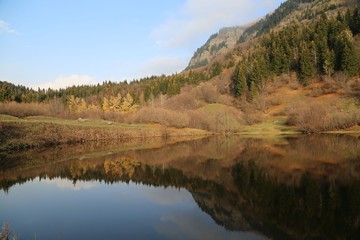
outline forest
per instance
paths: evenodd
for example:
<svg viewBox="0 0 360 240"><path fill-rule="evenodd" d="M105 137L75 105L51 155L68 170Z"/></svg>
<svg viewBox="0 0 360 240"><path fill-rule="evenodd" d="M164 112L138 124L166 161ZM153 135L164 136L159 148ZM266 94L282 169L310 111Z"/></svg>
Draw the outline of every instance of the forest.
<svg viewBox="0 0 360 240"><path fill-rule="evenodd" d="M359 75L359 63L358 59L359 55L355 48L353 37L360 32L360 18L359 9L355 9L353 12L347 11L345 16L339 12L335 19L328 18L324 13L319 20L309 25L302 25L293 24L279 31L270 33L262 37L259 41L258 45L254 47L253 51L249 51L242 55L232 78L235 88L235 94L239 97L244 94L251 98L261 89L265 82L272 75L276 75L287 74L291 72L296 72L301 83L305 86L309 84L309 79L318 76L331 76L336 72L340 71L344 73L349 77L353 77Z"/></svg>

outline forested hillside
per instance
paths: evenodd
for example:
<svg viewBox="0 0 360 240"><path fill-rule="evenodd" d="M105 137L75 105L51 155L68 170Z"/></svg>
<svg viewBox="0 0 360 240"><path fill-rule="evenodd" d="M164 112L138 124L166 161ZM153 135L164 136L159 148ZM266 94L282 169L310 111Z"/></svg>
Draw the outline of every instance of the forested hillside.
<svg viewBox="0 0 360 240"><path fill-rule="evenodd" d="M45 115L66 118L97 118L130 123L152 123L181 128L186 127L199 128L222 133L242 132L251 131L245 126L252 125L259 125L261 129L277 129L281 132L285 128L295 126L301 131L310 132L355 128L360 124L360 81L359 77L360 63L360 17L359 2L352 0L287 0L276 10L246 29L241 29L242 34L235 46L225 48L216 40L214 44L222 49L221 54L215 54L208 58L206 65L199 68L195 66L178 74L147 77L129 82L115 82L105 81L101 84L90 86L75 86L60 90L48 89L31 89L5 82L0 82L0 113L21 117L36 115ZM211 49L210 42L219 36L214 34L204 46Z"/></svg>
<svg viewBox="0 0 360 240"><path fill-rule="evenodd" d="M293 71L298 73L299 81L305 86L309 84L309 79L318 76L330 76L337 72L342 71L347 77L353 77L359 75L359 53L356 49L353 37L360 33L360 19L359 8L352 11L348 10L345 15L339 12L336 18L328 18L324 13L319 20L306 25L293 24L281 30L264 35L260 38L258 43L252 50L242 54L232 79L233 79L235 87L235 93L238 97L244 94L250 95L250 98L260 91L266 80L271 76L286 74Z"/></svg>
<svg viewBox="0 0 360 240"><path fill-rule="evenodd" d="M318 2L320 2L315 0L288 0L280 5L279 9L276 9L274 13L269 14L263 19L262 19L255 24L246 29L240 38L238 42L244 42L251 37L257 37L269 32L272 29L278 26L278 24L288 16L299 8L300 4ZM336 5L332 4L328 9L333 9L337 7ZM330 2L328 1L322 1L325 2ZM327 9L322 9L325 11Z"/></svg>

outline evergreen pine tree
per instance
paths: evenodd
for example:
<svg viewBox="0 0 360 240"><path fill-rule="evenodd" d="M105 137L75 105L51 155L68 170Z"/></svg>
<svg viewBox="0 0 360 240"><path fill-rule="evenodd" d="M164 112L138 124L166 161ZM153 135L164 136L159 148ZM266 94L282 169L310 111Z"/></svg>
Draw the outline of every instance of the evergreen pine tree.
<svg viewBox="0 0 360 240"><path fill-rule="evenodd" d="M359 8L356 8L354 11L353 15L352 15L350 20L349 23L349 27L352 32L353 35L356 35L360 33L360 17Z"/></svg>
<svg viewBox="0 0 360 240"><path fill-rule="evenodd" d="M358 70L357 57L353 44L349 45L346 45L343 50L343 53L341 61L341 65L342 69L347 75L351 77L356 75L358 74Z"/></svg>
<svg viewBox="0 0 360 240"><path fill-rule="evenodd" d="M337 39L338 54L337 56L338 60L337 60L340 65L340 70L344 71L348 76L355 76L358 72L357 57L354 45L352 38L352 34L350 30L343 30Z"/></svg>
<svg viewBox="0 0 360 240"><path fill-rule="evenodd" d="M284 53L283 53L281 48L277 46L276 42L273 42L271 47L270 50L270 59L271 67L273 72L278 75L282 73L282 65L281 60ZM276 41L274 38L273 41L275 40Z"/></svg>
<svg viewBox="0 0 360 240"><path fill-rule="evenodd" d="M302 84L306 85L308 84L308 80L314 75L314 70L311 52L308 45L304 42L302 42L300 46L299 57L299 77Z"/></svg>
<svg viewBox="0 0 360 240"><path fill-rule="evenodd" d="M235 95L238 97L242 96L247 90L247 76L246 69L243 62L241 61L240 61L236 68L234 73L232 77L234 84Z"/></svg>
<svg viewBox="0 0 360 240"><path fill-rule="evenodd" d="M211 67L211 77L214 77L220 75L222 71L222 67L220 63L216 61L216 62L213 63Z"/></svg>

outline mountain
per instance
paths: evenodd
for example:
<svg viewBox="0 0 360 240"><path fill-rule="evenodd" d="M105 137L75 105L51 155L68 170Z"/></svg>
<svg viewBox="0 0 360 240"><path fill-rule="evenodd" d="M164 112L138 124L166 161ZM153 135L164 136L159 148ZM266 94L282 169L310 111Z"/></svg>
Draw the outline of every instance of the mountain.
<svg viewBox="0 0 360 240"><path fill-rule="evenodd" d="M218 33L213 34L204 45L197 49L190 61L186 69L186 70L193 69L205 66L218 56L220 55L224 55L233 49L237 45L244 43L251 39L259 37L270 32L296 23L307 22L316 18L325 13L329 15L334 15L339 11L343 11L348 7L352 8L360 3L356 0L288 0L283 3L274 11L255 22L243 26L233 27L227 27L220 29Z"/></svg>
<svg viewBox="0 0 360 240"><path fill-rule="evenodd" d="M248 28L245 26L241 26L237 27L227 27L220 29L218 33L212 35L205 44L201 47L197 49L197 50L191 59L189 64L187 70L205 66L213 59L218 55L225 53L234 47L237 43L240 37L244 32Z"/></svg>

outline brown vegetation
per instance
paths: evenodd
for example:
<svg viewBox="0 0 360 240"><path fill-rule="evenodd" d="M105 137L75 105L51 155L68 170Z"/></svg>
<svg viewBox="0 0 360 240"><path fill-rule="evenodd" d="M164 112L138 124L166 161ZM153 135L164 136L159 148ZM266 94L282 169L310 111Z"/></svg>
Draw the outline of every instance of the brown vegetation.
<svg viewBox="0 0 360 240"><path fill-rule="evenodd" d="M171 126L179 128L184 128L188 126L190 121L189 117L187 114L172 110L161 108L157 108L150 107L146 108L143 108L136 112L132 114L127 116L126 121L130 123L153 123L160 124L166 126Z"/></svg>
<svg viewBox="0 0 360 240"><path fill-rule="evenodd" d="M4 114L22 118L24 117L31 116L38 116L42 115L44 116L48 116L53 112L50 104L40 103L23 103L11 102L9 103L0 103L0 114Z"/></svg>
<svg viewBox="0 0 360 240"><path fill-rule="evenodd" d="M23 119L12 119L10 118L0 121L0 151L5 151L19 149L26 149L36 147L48 147L65 143L81 143L91 141L118 140L138 138L154 138L158 137L162 138L179 137L191 137L206 136L210 134L209 132L193 129L178 129L170 127L163 127L159 125L138 125L115 123L109 124L109 121L91 120L86 120L82 119L76 120L68 120L45 117L30 117Z"/></svg>
<svg viewBox="0 0 360 240"><path fill-rule="evenodd" d="M350 127L355 126L360 124L360 108L350 109L346 111L342 109L338 109L336 105L331 106L329 102L317 101L310 99L309 100L302 102L295 103L288 108L289 119L288 122L291 125L299 126L302 131L311 133L312 132L317 132L334 130L345 129Z"/></svg>
<svg viewBox="0 0 360 240"><path fill-rule="evenodd" d="M360 95L359 78L349 78L339 72L333 77L325 77L321 79L315 79L306 87L301 86L297 80L295 74L283 75L271 78L262 86L262 90L249 101L245 98L235 99L230 92L230 80L226 77L231 70L225 69L223 73L206 82L202 82L198 85L187 85L183 87L181 93L174 96L160 95L132 111L112 111L91 105L82 109L81 98L77 101L80 105L71 107L55 99L47 103L0 103L0 113L23 118L30 116L48 116L66 119L94 119L105 120L112 123L147 124L157 124L162 125L164 129L171 127L180 128L195 128L223 134L240 132L243 125L254 125L266 122L277 122L281 117L281 122L287 122L291 125L297 127L304 132L316 132L345 129L350 127L359 125L359 103ZM162 131L164 135L166 131Z"/></svg>

